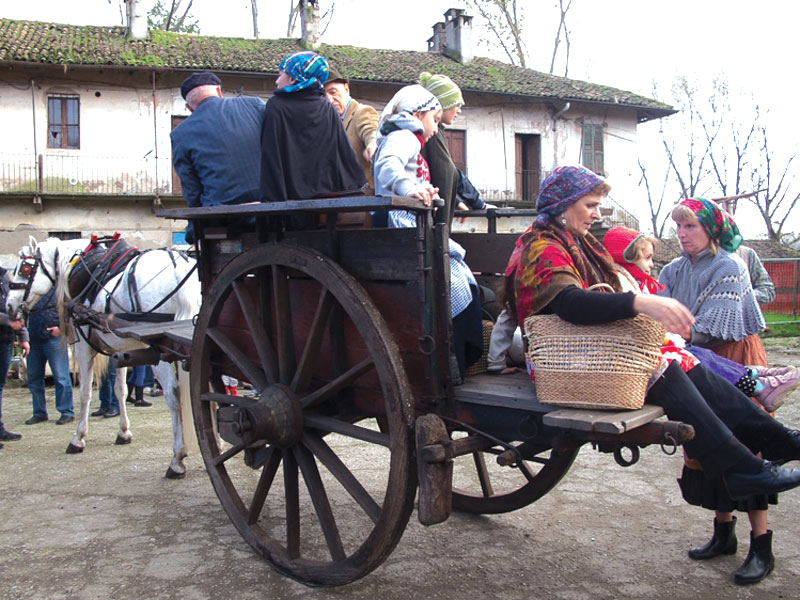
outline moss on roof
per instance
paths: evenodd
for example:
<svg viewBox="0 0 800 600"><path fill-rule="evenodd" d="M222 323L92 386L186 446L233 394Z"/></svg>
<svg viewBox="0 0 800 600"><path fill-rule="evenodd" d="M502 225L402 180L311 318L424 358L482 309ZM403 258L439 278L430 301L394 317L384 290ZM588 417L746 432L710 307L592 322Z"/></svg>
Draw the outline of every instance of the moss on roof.
<svg viewBox="0 0 800 600"><path fill-rule="evenodd" d="M302 48L297 39L261 39L229 38L151 31L147 40L128 39L125 27L71 25L6 19L0 19L0 62L26 62L46 64L86 65L187 70L209 69L219 72L230 71L275 74L277 65L284 56ZM436 52L385 50L323 44L318 50L352 80L405 84L416 81L420 72L427 71L449 75L463 90L488 93L508 94L539 98L590 102L636 108L641 121L661 117L675 112L670 106L636 94L601 85L551 75L485 58L476 58L467 66Z"/></svg>

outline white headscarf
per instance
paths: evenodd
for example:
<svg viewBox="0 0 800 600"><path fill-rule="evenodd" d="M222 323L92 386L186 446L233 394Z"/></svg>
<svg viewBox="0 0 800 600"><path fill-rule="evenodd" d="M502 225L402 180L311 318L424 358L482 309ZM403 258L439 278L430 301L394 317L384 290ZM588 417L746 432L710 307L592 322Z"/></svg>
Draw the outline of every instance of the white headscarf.
<svg viewBox="0 0 800 600"><path fill-rule="evenodd" d="M421 121L412 115L416 112L426 112L432 110L441 110L441 104L433 94L420 85L414 84L402 88L396 93L383 110L380 117L378 143L380 143L382 137L394 128L407 129L414 131L422 131L423 127ZM384 130L387 123L395 126Z"/></svg>

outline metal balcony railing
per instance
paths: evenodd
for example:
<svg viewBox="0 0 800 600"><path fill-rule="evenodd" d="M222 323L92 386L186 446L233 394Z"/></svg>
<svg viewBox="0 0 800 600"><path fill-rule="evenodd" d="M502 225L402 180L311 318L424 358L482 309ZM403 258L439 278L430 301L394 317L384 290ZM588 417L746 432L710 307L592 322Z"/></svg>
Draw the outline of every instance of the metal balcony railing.
<svg viewBox="0 0 800 600"><path fill-rule="evenodd" d="M54 154L0 154L0 193L25 193L79 195L159 195L172 193L172 166L169 158L92 156L82 153L60 153Z"/></svg>

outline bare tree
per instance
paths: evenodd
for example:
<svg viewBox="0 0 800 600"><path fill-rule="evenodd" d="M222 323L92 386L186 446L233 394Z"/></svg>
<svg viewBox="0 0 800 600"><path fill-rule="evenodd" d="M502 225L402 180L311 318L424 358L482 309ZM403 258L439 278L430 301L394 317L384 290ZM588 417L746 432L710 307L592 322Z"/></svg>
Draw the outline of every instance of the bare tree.
<svg viewBox="0 0 800 600"><path fill-rule="evenodd" d="M567 0L566 5L564 0L559 0L560 19L555 38L549 73L553 74L558 51L562 34L565 42L565 69L564 76L568 77L569 54L570 46L569 31L566 24L566 17L573 0Z"/></svg>
<svg viewBox="0 0 800 600"><path fill-rule="evenodd" d="M800 199L800 194L792 185L796 178L795 160L797 156L797 151L784 162L776 158L770 146L768 132L766 126L762 124L758 128L760 164L752 172L752 184L755 188L764 192L747 199L756 206L766 225L768 237L779 242L787 242L797 240L797 234L787 236L784 231L788 218L793 212Z"/></svg>
<svg viewBox="0 0 800 600"><path fill-rule="evenodd" d="M193 4L193 0L189 0L184 10L183 7L183 0L169 0L169 7L162 4L161 0L157 0L148 14L148 28L169 31L187 33L200 33L198 21L188 14Z"/></svg>
<svg viewBox="0 0 800 600"><path fill-rule="evenodd" d="M788 156L775 151L770 143L769 131L759 105L754 102L749 106L733 106L727 82L722 76L712 79L710 92L701 92L697 85L684 78L677 78L672 86L673 102L681 113L661 121L659 132L668 174L666 187L677 191L677 198L699 196L724 198L730 211L735 212L738 201L751 202L762 217L768 236L777 241L785 241L788 219L800 200L796 179L797 173L797 152ZM640 165L642 176L640 182L647 193L654 233L664 232L660 215L665 208L663 200L672 194L663 191L659 197L652 193L650 179L644 167Z"/></svg>
<svg viewBox="0 0 800 600"><path fill-rule="evenodd" d="M318 4L319 0L290 0L290 6L287 27L287 37L292 37L298 23L298 19L305 3ZM332 19L335 7L335 2L331 2L329 8L324 11L320 16L320 34L324 34Z"/></svg>
<svg viewBox="0 0 800 600"><path fill-rule="evenodd" d="M467 0L467 6L476 11L478 15L482 20L494 39L506 56L510 63L525 67L527 63L527 49L523 39L523 17L521 9L518 9L516 0Z"/></svg>
<svg viewBox="0 0 800 600"><path fill-rule="evenodd" d="M253 25L253 37L258 39L259 35L258 24L258 13L257 0L251 0L251 6Z"/></svg>
<svg viewBox="0 0 800 600"><path fill-rule="evenodd" d="M650 213L650 219L653 235L661 239L664 235L664 231L669 215L665 210L666 195L670 174L667 169L664 173L660 192L657 199L651 187L646 168L639 159L638 164L641 174L639 185L644 185Z"/></svg>

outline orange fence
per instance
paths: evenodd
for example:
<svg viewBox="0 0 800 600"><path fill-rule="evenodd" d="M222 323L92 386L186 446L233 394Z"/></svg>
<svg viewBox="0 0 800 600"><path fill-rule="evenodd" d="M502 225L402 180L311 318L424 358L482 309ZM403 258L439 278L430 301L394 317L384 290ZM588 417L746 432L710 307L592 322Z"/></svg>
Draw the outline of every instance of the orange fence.
<svg viewBox="0 0 800 600"><path fill-rule="evenodd" d="M796 316L800 313L800 258L781 258L777 259L761 259L775 286L776 292L776 300L770 303L761 306L763 311Z"/></svg>

